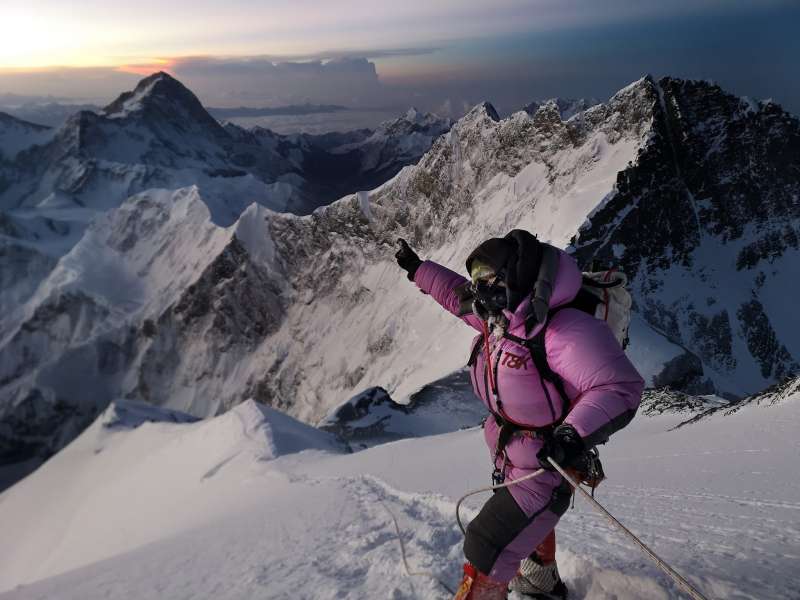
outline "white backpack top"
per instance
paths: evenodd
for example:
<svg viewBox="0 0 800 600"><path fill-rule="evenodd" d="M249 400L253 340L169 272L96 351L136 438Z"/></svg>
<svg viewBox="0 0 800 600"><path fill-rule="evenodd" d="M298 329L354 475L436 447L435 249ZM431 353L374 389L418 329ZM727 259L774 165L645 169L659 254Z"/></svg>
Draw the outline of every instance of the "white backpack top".
<svg viewBox="0 0 800 600"><path fill-rule="evenodd" d="M583 272L583 290L591 294L599 300L594 314L596 318L606 321L620 344L624 349L628 343L628 333L631 317L632 297L626 288L627 278L624 273L613 270L596 272Z"/></svg>

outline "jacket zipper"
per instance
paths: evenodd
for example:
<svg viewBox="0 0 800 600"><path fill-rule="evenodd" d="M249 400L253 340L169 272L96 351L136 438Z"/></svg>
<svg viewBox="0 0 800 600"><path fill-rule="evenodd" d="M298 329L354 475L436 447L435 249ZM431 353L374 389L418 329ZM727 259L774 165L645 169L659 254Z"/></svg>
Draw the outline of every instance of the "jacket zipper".
<svg viewBox="0 0 800 600"><path fill-rule="evenodd" d="M498 413L505 418L503 409L502 408L502 404L500 399L499 388L498 367L501 355L502 355L502 349L499 349L495 360L494 369L494 383L495 389L493 390L495 402L495 406Z"/></svg>

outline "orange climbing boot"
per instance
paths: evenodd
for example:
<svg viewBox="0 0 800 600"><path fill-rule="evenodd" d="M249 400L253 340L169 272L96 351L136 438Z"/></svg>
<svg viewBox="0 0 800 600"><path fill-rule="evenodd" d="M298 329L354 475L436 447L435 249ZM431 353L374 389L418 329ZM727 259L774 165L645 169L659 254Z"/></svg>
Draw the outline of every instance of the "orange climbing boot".
<svg viewBox="0 0 800 600"><path fill-rule="evenodd" d="M464 563L464 576L453 600L507 600L508 588L507 583L498 582L481 573L472 564Z"/></svg>

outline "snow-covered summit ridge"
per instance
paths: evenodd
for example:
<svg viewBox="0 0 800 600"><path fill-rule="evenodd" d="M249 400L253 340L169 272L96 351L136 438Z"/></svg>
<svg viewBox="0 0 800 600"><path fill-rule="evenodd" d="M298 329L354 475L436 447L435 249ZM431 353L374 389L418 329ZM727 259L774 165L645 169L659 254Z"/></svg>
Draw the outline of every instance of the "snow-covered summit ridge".
<svg viewBox="0 0 800 600"><path fill-rule="evenodd" d="M249 399L239 404L223 414L203 420L183 412L136 401L118 399L112 402L78 440L74 442L78 447L87 441L81 438L93 439L93 443L102 443L106 435L114 435L122 431L134 431L146 424L158 424L160 431L157 435L167 439L171 436L196 436L200 440L204 438L215 439L221 443L242 444L249 447L258 460L271 460L285 455L312 449L341 452L343 448L330 434L296 420L280 412ZM142 436L153 435L143 430ZM65 450L66 455L72 452L72 448Z"/></svg>
<svg viewBox="0 0 800 600"><path fill-rule="evenodd" d="M310 427L268 407L247 400L221 416L200 421L186 414L131 401L115 400L77 439L28 478L1 495L0 526L4 533L0 547L15 539L13 551L5 547L0 550L0 590L85 565L187 530L248 505L247 496L231 497L231 485L239 486L268 462L293 454L310 451L336 453L343 451L332 435ZM109 523L113 523L118 535L110 535ZM34 524L25 515L39 515Z"/></svg>
<svg viewBox="0 0 800 600"><path fill-rule="evenodd" d="M433 578L409 578L404 571L392 515L397 521L411 568L429 571L449 585L457 585L463 560L463 539L454 522L455 501L467 490L485 486L491 466L479 429L398 441L350 454L309 449L262 461L263 439L249 439L239 418L216 418L192 424L148 422L134 429L102 430L103 439L83 436L36 473L0 497L0 599L5 600L79 600L172 597L274 598L319 596L320 590L342 598L408 598L438 600L446 596ZM793 477L800 404L797 395L765 410L753 405L732 416L717 415L676 431L672 426L680 415L637 418L600 451L608 478L597 490L599 501L709 598L786 599L794 588L799 483ZM681 592L632 544L579 497L559 523L559 567L573 597L597 600L670 599ZM461 514L472 519L486 495L467 500ZM261 419L245 405L244 421Z"/></svg>
<svg viewBox="0 0 800 600"><path fill-rule="evenodd" d="M558 114L561 120L566 121L584 112L590 108L602 104L597 99L584 99L552 98L540 101L533 101L524 107L525 112L533 116L540 110L555 110Z"/></svg>

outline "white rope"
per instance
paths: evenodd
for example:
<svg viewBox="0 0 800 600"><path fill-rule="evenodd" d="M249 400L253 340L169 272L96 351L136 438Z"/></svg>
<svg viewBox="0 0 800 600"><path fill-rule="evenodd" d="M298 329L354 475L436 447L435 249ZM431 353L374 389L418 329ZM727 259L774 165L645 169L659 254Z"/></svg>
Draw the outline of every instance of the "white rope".
<svg viewBox="0 0 800 600"><path fill-rule="evenodd" d="M460 507L463 501L469 497L483 492L487 492L511 486L526 480L532 479L546 472L545 469L540 469L532 473L517 479L508 481L503 483L485 487L468 492L459 499L456 504L456 518L462 534L466 535L466 531L460 518Z"/></svg>
<svg viewBox="0 0 800 600"><path fill-rule="evenodd" d="M398 522L394 514L385 503L383 500L379 500L389 514L393 522L401 550L402 561L407 575L411 577L420 576L429 577L435 581L450 594L454 595L455 591L437 577L433 572L425 571L412 571L408 565L405 545L402 538Z"/></svg>
<svg viewBox="0 0 800 600"><path fill-rule="evenodd" d="M614 517L570 476L565 470L552 459L548 457L548 461L568 482L574 488L580 491L609 521L623 532L653 560L657 566L694 600L709 600L695 588L684 578ZM460 518L460 506L465 499L478 493L487 492L517 484L523 481L535 478L546 472L544 468L520 478L495 485L485 487L471 491L460 498L456 505L456 518L463 535L467 534Z"/></svg>
<svg viewBox="0 0 800 600"><path fill-rule="evenodd" d="M574 488L578 490L614 525L626 534L648 557L652 559L661 570L667 575L694 600L709 600L697 590L684 578L637 537L614 517L570 476L566 471L551 458L548 457L548 461Z"/></svg>

